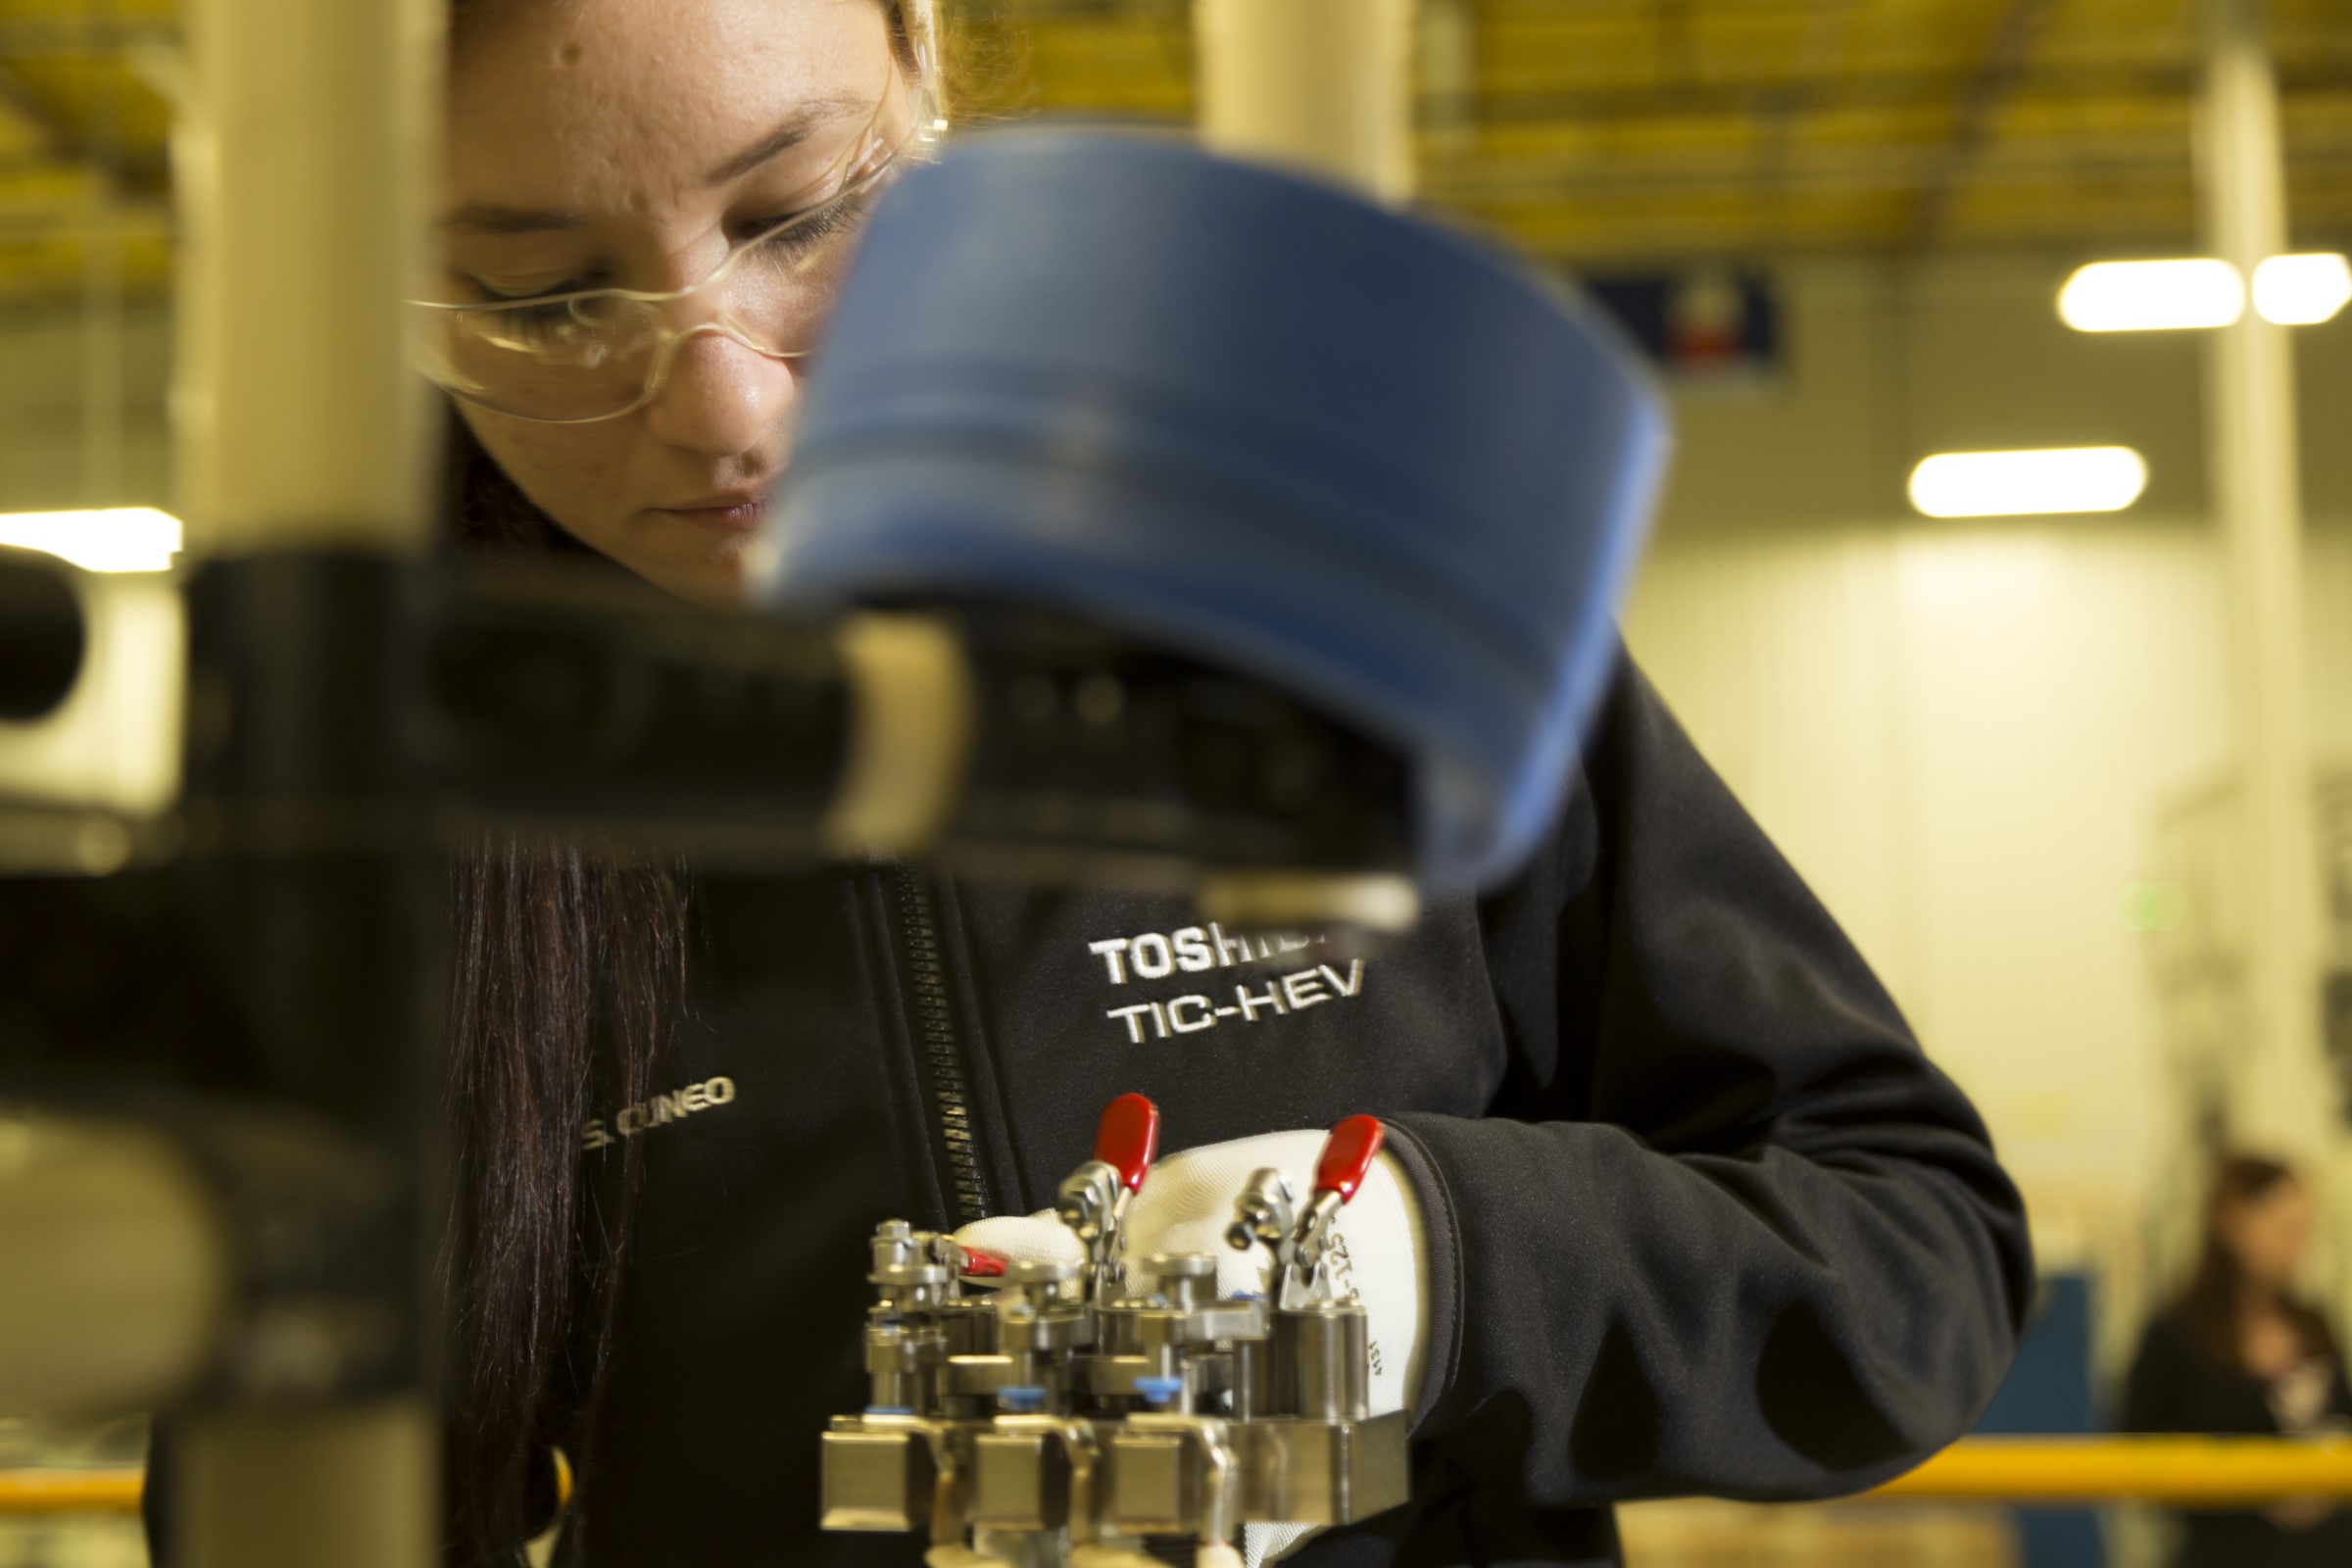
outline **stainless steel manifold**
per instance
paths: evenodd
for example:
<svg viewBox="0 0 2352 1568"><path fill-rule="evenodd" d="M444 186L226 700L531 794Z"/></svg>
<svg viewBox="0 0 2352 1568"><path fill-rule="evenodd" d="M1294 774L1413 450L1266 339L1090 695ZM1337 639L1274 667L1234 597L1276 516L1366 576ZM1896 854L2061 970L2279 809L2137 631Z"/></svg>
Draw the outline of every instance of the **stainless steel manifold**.
<svg viewBox="0 0 2352 1568"><path fill-rule="evenodd" d="M1264 1245L1274 1260L1266 1294L1218 1295L1215 1256L1175 1252L1124 1259L1120 1224L1156 1152L1159 1113L1147 1098L1125 1095L1102 1116L1094 1156L1060 1184L1057 1212L1082 1245L1086 1262L1003 1262L894 1219L876 1229L870 1277L878 1296L864 1334L870 1396L863 1413L835 1417L823 1441L823 1528L842 1531L929 1532L934 1568L992 1561L1100 1568L1151 1560L1134 1554L1153 1539L1197 1542L1200 1564L1239 1561L1230 1544L1248 1522L1330 1525L1361 1519L1406 1500L1406 1413L1369 1416L1366 1314L1353 1295L1337 1296L1328 1265L1335 1217L1360 1185L1384 1137L1374 1117L1350 1117L1331 1130L1303 1206L1280 1170L1256 1171L1238 1200L1226 1241L1239 1250Z"/></svg>

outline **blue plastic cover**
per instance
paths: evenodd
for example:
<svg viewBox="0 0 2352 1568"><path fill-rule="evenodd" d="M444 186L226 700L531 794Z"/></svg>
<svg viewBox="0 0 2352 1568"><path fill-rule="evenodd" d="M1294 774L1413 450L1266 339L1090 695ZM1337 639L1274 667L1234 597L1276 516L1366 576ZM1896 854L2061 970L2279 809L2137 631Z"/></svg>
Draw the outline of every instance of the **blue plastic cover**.
<svg viewBox="0 0 2352 1568"><path fill-rule="evenodd" d="M1463 236L1307 179L1214 158L1173 139L1029 130L984 134L911 175L880 206L816 368L787 488L771 524L775 603L818 607L886 599L1007 599L1054 607L1283 688L1410 756L1416 766L1421 879L1439 893L1494 884L1514 870L1548 828L1614 646L1613 611L1636 558L1668 445L1662 401L1612 326L1562 285Z"/></svg>

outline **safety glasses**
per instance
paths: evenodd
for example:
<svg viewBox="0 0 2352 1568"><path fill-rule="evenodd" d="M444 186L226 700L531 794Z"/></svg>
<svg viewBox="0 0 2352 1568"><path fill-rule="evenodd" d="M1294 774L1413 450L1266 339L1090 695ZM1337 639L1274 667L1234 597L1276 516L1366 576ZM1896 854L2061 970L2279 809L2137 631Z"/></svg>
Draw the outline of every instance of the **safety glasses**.
<svg viewBox="0 0 2352 1568"><path fill-rule="evenodd" d="M659 391L683 341L705 333L722 335L765 357L790 359L810 354L831 315L871 203L911 164L933 157L942 124L929 89L912 89L908 129L892 138L881 131L887 101L824 178L821 197L734 248L712 272L683 289L661 292L603 287L511 301L456 304L412 301L413 359L426 378L459 398L503 415L547 423L582 423L621 416L644 405Z"/></svg>

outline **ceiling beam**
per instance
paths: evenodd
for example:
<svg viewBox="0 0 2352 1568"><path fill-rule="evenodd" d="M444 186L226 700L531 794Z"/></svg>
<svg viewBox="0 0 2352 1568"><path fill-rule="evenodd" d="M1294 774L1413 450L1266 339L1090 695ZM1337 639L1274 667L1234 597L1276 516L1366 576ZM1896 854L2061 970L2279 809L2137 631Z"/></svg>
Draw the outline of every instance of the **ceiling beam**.
<svg viewBox="0 0 2352 1568"><path fill-rule="evenodd" d="M1619 151L1519 160L1506 164L1486 160L1427 168L1425 189L1436 199L1477 202L1553 202L1647 192L1683 194L1746 189L1919 191L1944 167L1947 142L1864 142L1812 148L1792 157L1767 180L1760 178L1751 152L1745 148L1643 154ZM1970 176L1979 185L2045 184L2062 181L2189 179L2189 150L2174 137L2063 135L1991 142L1980 152ZM2288 164L2295 174L2343 170L2352 162L2352 129L2296 137Z"/></svg>
<svg viewBox="0 0 2352 1568"><path fill-rule="evenodd" d="M53 157L66 157L71 155L71 138L36 94L31 91L19 76L0 66L0 116L19 121L29 126L44 144L44 152Z"/></svg>
<svg viewBox="0 0 2352 1568"><path fill-rule="evenodd" d="M1977 71L1929 70L1814 74L1799 77L1592 87L1478 94L1477 111L1481 123L1497 126L1563 121L1595 124L1667 119L1743 119L1762 115L1921 107L1959 102L1977 79ZM2004 92L2007 103L2057 103L2111 97L2191 99L2199 79L2195 63L2072 62L2032 68L2011 78ZM2280 93L2288 96L2352 88L2352 53L2280 63Z"/></svg>
<svg viewBox="0 0 2352 1568"><path fill-rule="evenodd" d="M178 46L183 32L176 21L166 19L112 18L63 15L49 17L0 16L0 60L80 57L94 52L120 54L136 47Z"/></svg>
<svg viewBox="0 0 2352 1568"><path fill-rule="evenodd" d="M2027 68L2034 45L2055 9L2055 0L2010 0L1995 27L1987 49L1956 101L1953 133L1915 193L1906 226L1906 247L1921 250L1934 244L1972 164L1990 140L2003 106Z"/></svg>

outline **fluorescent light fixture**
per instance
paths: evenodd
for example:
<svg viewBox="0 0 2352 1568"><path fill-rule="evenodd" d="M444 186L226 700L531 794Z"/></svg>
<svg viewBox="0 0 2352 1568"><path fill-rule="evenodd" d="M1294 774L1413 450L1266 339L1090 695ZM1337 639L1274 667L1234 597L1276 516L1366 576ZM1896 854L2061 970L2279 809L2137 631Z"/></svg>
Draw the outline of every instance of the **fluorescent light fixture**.
<svg viewBox="0 0 2352 1568"><path fill-rule="evenodd" d="M151 508L119 509L0 514L0 544L48 553L86 570L102 572L167 571L182 544L182 525L176 517Z"/></svg>
<svg viewBox="0 0 2352 1568"><path fill-rule="evenodd" d="M2254 308L2265 320L2285 325L2319 324L2335 317L2352 299L2352 266L2341 253L2312 253L2274 256L2262 262L2255 270L2252 286Z"/></svg>
<svg viewBox="0 0 2352 1568"><path fill-rule="evenodd" d="M2225 327L2238 319L2245 307L2245 289L2237 270L2227 262L2211 259L2094 263L2075 270L2059 293L2058 310L2063 320L2074 329L2091 332Z"/></svg>
<svg viewBox="0 0 2352 1568"><path fill-rule="evenodd" d="M1938 454L1923 460L1913 471L1908 488L1912 505L1926 516L1946 517L2110 512L2128 507L2144 491L2147 466L2133 449L2113 446L2015 451Z"/></svg>

